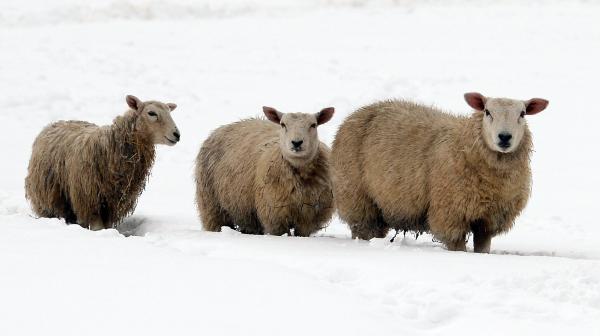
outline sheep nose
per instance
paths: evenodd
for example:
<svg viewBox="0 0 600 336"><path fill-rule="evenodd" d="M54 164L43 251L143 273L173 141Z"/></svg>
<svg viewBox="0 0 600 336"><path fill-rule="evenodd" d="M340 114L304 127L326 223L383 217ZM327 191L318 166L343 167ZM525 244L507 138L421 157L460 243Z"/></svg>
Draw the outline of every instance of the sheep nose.
<svg viewBox="0 0 600 336"><path fill-rule="evenodd" d="M510 140L512 139L512 135L509 133L501 133L497 135L500 141L499 143L500 147L506 148L510 147Z"/></svg>
<svg viewBox="0 0 600 336"><path fill-rule="evenodd" d="M498 136L501 142L507 142L511 140L512 139L512 135L509 133L500 133Z"/></svg>
<svg viewBox="0 0 600 336"><path fill-rule="evenodd" d="M303 140L296 141L292 140L291 142L294 148L301 148L299 147L303 144Z"/></svg>
<svg viewBox="0 0 600 336"><path fill-rule="evenodd" d="M180 139L180 133L178 131L175 131L174 133L173 131L173 135L178 142Z"/></svg>

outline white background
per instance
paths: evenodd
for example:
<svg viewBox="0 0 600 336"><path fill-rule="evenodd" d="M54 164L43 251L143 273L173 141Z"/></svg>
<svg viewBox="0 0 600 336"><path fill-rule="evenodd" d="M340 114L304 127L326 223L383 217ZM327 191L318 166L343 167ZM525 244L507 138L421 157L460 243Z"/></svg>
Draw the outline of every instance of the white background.
<svg viewBox="0 0 600 336"><path fill-rule="evenodd" d="M87 2L71 0L41 1L1 0L0 7L0 335L200 334L215 335L397 334L418 335L452 334L475 335L597 333L600 328L600 223L597 216L600 184L598 87L600 51L600 2L594 1L468 1L268 0L234 1L122 0ZM407 98L460 114L471 113L461 97L465 91L523 99L542 97L551 101L547 111L527 118L536 144L532 160L534 187L528 207L509 234L492 240L492 255L447 252L428 235L395 240L352 241L347 226L336 218L327 229L310 238L247 236L232 231L203 233L194 204L193 162L200 145L214 127L259 114L264 104L286 111L315 112L328 105L337 107L333 120L319 128L321 139L330 145L341 121L356 108L383 98ZM159 147L151 178L135 212L119 229L91 232L57 220L35 219L24 197L23 183L34 137L48 123L62 119L79 119L106 125L126 110L125 94L177 103L173 116L182 133L182 141L174 147Z"/></svg>

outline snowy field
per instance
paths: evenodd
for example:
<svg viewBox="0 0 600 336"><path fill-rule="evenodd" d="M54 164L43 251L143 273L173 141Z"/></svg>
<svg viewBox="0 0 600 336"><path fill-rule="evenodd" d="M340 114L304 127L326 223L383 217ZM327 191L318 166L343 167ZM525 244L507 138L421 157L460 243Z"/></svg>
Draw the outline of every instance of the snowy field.
<svg viewBox="0 0 600 336"><path fill-rule="evenodd" d="M483 1L253 0L249 1L129 0L85 2L77 0L0 0L0 232L0 335L527 335L596 335L600 333L600 222L596 213L600 196L598 81L600 74L600 1ZM311 238L248 236L229 230L219 233L203 233L194 204L193 161L200 145L212 128L249 116L259 115L264 104L286 111L315 112L328 105L337 107L333 121L319 128L321 138L330 145L339 123L356 108L382 98L409 98L463 114L470 112L461 95L468 91L524 99L540 96L551 101L548 110L529 118L536 148L532 161L534 188L528 207L511 232L493 240L490 256L446 251L429 236L353 241L345 224L335 219L328 228ZM58 119L81 119L104 125L126 110L125 94L178 103L173 116L182 133L182 141L174 147L160 147L150 181L134 215L117 230L93 232L55 220L35 218L24 197L23 182L34 136L47 124Z"/></svg>

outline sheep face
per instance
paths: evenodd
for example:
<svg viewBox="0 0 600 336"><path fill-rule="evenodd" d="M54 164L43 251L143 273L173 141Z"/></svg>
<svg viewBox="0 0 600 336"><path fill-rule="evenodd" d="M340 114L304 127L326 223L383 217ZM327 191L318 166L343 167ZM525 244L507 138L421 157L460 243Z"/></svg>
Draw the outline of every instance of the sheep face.
<svg viewBox="0 0 600 336"><path fill-rule="evenodd" d="M128 95L126 99L128 105L138 116L138 129L142 129L148 131L152 136L154 144L164 144L170 146L175 145L180 139L180 133L176 125L171 116L171 112L178 106L173 103L164 103L156 101L151 101L141 102L136 96Z"/></svg>
<svg viewBox="0 0 600 336"><path fill-rule="evenodd" d="M326 108L315 114L303 113L282 113L271 107L263 107L263 112L269 120L280 125L280 129L279 133L280 139L280 147L283 157L293 165L299 167L304 165L312 160L318 152L320 143L317 131L317 126L324 124L332 118L334 111L333 107Z"/></svg>
<svg viewBox="0 0 600 336"><path fill-rule="evenodd" d="M532 115L540 112L545 109L548 104L547 100L539 98L534 98L526 101L504 98L494 98L486 97L478 93L467 93L464 98L470 106L480 113L483 113L482 123L482 136L485 142L490 149L501 153L510 153L516 150L519 146L525 132L527 125L525 118L526 115Z"/></svg>

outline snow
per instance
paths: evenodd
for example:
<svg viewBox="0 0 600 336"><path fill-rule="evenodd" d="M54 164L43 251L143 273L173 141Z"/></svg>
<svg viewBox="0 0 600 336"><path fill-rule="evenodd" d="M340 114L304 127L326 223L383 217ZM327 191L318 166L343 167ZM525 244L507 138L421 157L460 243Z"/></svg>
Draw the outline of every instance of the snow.
<svg viewBox="0 0 600 336"><path fill-rule="evenodd" d="M72 0L5 0L0 3L0 158L0 335L204 334L215 335L397 334L422 335L590 334L600 329L600 223L595 213L600 185L597 128L600 118L595 107L600 49L600 3L593 1L501 1L253 0L249 1L121 0L86 2ZM549 109L529 119L536 149L532 161L534 184L530 205L509 234L494 239L490 256L446 251L429 236L376 239L368 242L351 240L348 228L337 219L313 238L246 236L230 230L219 233L203 233L194 204L193 161L202 141L214 127L260 113L260 106L269 105L285 111L316 111L326 106L336 106L334 119L319 129L321 139L331 144L338 125L352 110L379 99L402 96L460 113L469 113L461 94L474 89L488 95L527 99L536 96L550 99ZM173 148L160 147L151 178L134 215L117 230L91 232L55 219L35 219L24 197L23 182L34 136L49 122L61 119L81 119L105 125L125 110L124 95L132 93L144 99L159 99L179 104L173 116L181 131L183 140Z"/></svg>

